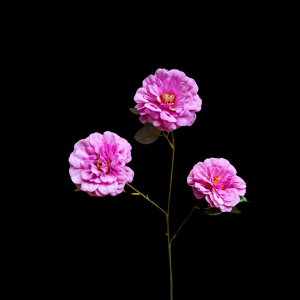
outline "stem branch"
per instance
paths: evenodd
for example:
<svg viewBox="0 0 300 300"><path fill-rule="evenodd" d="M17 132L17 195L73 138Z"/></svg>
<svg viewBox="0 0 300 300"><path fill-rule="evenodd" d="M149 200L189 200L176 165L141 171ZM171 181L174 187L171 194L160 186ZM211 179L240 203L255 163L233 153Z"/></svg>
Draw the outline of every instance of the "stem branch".
<svg viewBox="0 0 300 300"><path fill-rule="evenodd" d="M162 132L167 139L172 149L173 149L174 144L173 146L172 143L169 141L168 136L167 137L163 131ZM173 132L172 130L173 144L174 142ZM169 134L169 133L168 132L168 134Z"/></svg>
<svg viewBox="0 0 300 300"><path fill-rule="evenodd" d="M127 183L126 182L127 185L137 192L142 196L153 204L157 207L164 212L165 216L166 214L166 212L156 204L153 202L147 197L141 193L129 184Z"/></svg>
<svg viewBox="0 0 300 300"><path fill-rule="evenodd" d="M197 202L197 203L190 213L189 214L185 220L180 227L176 233L172 238L170 243L171 243L173 239L174 239L181 228L187 220L191 214L196 208L199 202Z"/></svg>
<svg viewBox="0 0 300 300"><path fill-rule="evenodd" d="M170 239L169 222L169 212L170 202L171 192L172 180L173 168L174 160L175 144L173 132L172 130L172 137L173 145L171 144L169 140L170 145L172 145L172 162L171 168L170 183L169 195L168 202L168 208L166 216L167 226L168 245L169 262L170 274L170 299L173 300L173 287L172 274L171 255L171 243ZM168 139L167 137L166 135L167 140Z"/></svg>

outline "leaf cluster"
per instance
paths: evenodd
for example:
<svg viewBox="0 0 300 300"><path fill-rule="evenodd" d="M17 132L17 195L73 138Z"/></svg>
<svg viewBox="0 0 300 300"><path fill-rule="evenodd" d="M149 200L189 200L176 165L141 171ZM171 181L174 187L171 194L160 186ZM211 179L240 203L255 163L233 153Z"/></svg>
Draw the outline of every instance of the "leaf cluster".
<svg viewBox="0 0 300 300"><path fill-rule="evenodd" d="M219 208L213 207L212 208L204 210L204 213L208 215L213 216L219 215L223 212L218 209ZM231 211L228 213L241 214L241 211L239 210L235 207L233 207ZM251 202L247 200L244 196L240 196L240 202L238 203L243 202L249 202L249 203Z"/></svg>

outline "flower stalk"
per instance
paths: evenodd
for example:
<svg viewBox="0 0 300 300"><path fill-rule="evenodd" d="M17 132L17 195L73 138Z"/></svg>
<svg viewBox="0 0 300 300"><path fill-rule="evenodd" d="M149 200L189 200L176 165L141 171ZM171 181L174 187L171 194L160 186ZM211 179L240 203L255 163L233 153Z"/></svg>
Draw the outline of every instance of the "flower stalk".
<svg viewBox="0 0 300 300"><path fill-rule="evenodd" d="M172 143L173 141L172 150L172 162L171 167L170 184L168 202L168 207L166 216L167 228L168 246L169 261L170 275L170 299L173 300L173 287L172 274L171 255L171 243L170 239L169 220L169 210L170 206L171 190L172 182L173 168L174 160L175 144L173 130L172 132Z"/></svg>
<svg viewBox="0 0 300 300"><path fill-rule="evenodd" d="M157 207L166 214L166 212L156 204L149 199L148 194L147 197L141 193L129 184L127 182L126 185L127 185L137 192L138 194L142 196Z"/></svg>
<svg viewBox="0 0 300 300"><path fill-rule="evenodd" d="M198 201L197 203L187 217L180 227L176 233L172 238L170 244L172 241L176 236L181 228L184 224L195 209L199 209L198 205L199 203Z"/></svg>

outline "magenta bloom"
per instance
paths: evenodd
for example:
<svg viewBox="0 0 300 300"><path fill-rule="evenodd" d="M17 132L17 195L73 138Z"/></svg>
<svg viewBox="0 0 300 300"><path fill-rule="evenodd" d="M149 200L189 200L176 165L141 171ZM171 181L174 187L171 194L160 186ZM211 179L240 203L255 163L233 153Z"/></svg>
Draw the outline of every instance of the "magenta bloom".
<svg viewBox="0 0 300 300"><path fill-rule="evenodd" d="M194 122L196 118L195 112L200 112L202 101L198 95L198 87L194 79L187 77L184 72L174 69L169 71L165 69L158 69L155 73L155 75L150 75L145 79L143 81L143 87L138 89L134 97L134 101L137 102L136 108L140 114L139 120L143 123L150 123L164 131L169 132L178 128L181 126L191 126Z"/></svg>
<svg viewBox="0 0 300 300"><path fill-rule="evenodd" d="M242 178L236 175L236 170L229 162L229 161L223 158L210 158L196 164L190 172L187 178L187 183L192 187L194 194L197 199L201 199L204 197L211 207L217 207L223 212L230 212L235 205L240 202L239 196L244 196L246 191L246 185Z"/></svg>
<svg viewBox="0 0 300 300"><path fill-rule="evenodd" d="M131 161L131 150L132 148L128 141L109 131L105 131L103 135L98 133L91 134L88 138L79 140L74 146L74 149L69 158L70 167L69 172L72 181L76 184L77 188L88 193L89 195L101 197L108 195L115 196L123 191L125 183L132 182L134 174L133 170L124 165Z"/></svg>

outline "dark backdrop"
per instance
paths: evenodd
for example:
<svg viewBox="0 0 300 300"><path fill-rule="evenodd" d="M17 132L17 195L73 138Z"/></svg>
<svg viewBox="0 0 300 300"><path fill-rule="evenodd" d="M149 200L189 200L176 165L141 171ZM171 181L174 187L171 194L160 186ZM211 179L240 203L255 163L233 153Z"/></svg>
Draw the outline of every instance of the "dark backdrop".
<svg viewBox="0 0 300 300"><path fill-rule="evenodd" d="M60 157L59 161L60 191L49 203L48 210L52 213L45 234L49 268L56 271L51 280L52 288L63 287L64 293L92 290L100 296L111 292L112 298L130 295L130 299L152 298L169 299L169 266L165 216L161 211L142 197L129 195L133 190L125 185L126 192L114 197L92 197L83 192L72 192L76 188L70 179L68 159L76 142L95 132L111 131L128 140L132 147L132 161L127 164L135 173L132 185L141 192L149 195L150 199L167 211L172 150L165 139L161 137L151 145L139 144L133 137L142 126L138 117L128 110L135 105L133 97L145 78L160 68L177 69L194 79L199 87L199 95L202 100L202 106L193 125L175 130L175 155L170 214L170 233L174 234L197 202L191 187L187 185L187 176L195 164L208 158L225 158L237 169L237 175L246 181L246 198L253 203L241 203L236 206L243 213L239 215L226 213L214 217L205 215L202 209L193 212L172 243L172 258L174 293L175 299L192 299L211 289L220 295L236 286L246 286L243 279L252 273L259 246L255 241L258 228L254 225L258 217L256 192L257 187L254 175L255 131L252 123L260 116L253 108L256 86L260 84L249 75L257 69L255 48L242 39L237 40L221 34L217 43L199 43L184 49L169 45L144 44L142 38L129 40L106 37L101 40L84 35L76 35L61 33L50 47L49 68L53 75L50 82L53 102L58 108L53 121L59 120L58 129ZM202 199L199 206L203 208L208 205Z"/></svg>

